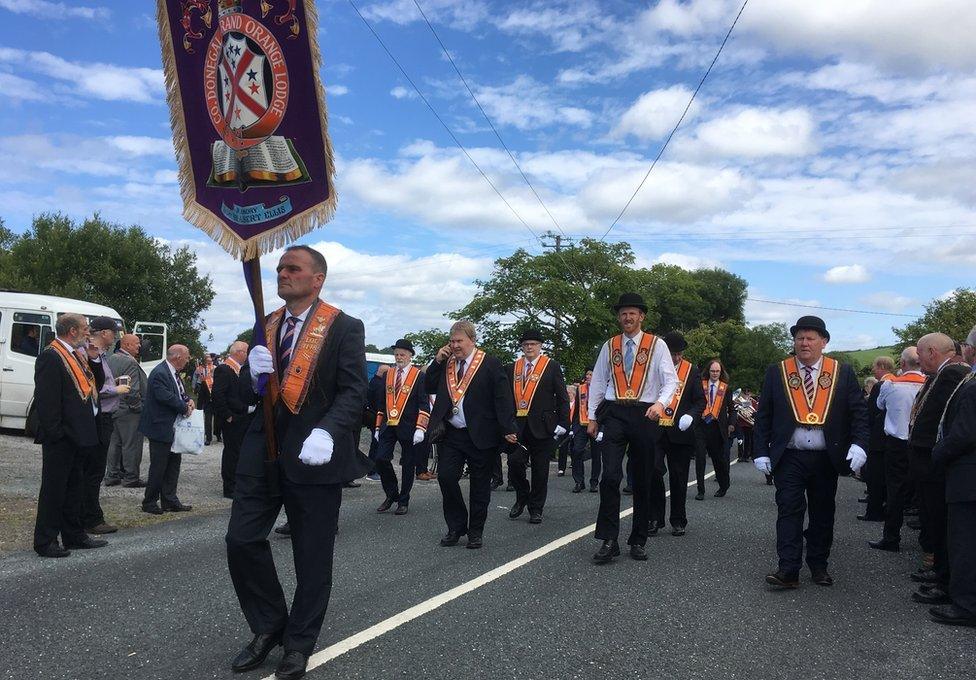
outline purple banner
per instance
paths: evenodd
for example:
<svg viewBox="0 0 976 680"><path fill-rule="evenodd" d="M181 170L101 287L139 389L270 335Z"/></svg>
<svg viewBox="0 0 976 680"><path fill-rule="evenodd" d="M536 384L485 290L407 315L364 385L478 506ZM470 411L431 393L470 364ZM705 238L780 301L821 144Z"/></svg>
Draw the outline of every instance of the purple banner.
<svg viewBox="0 0 976 680"><path fill-rule="evenodd" d="M319 76L320 59L317 41L317 16L313 0L157 0L160 37L185 219L206 232L235 257L246 260L284 245L331 219L335 208L334 169L324 96Z"/></svg>

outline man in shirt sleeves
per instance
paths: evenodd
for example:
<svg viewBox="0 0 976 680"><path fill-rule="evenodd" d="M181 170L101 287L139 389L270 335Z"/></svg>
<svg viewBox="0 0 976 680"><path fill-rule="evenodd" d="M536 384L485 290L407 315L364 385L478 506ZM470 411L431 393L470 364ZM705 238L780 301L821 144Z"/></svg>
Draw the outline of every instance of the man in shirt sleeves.
<svg viewBox="0 0 976 680"><path fill-rule="evenodd" d="M595 537L603 542L593 559L598 564L607 563L620 553L618 543L620 503L620 484L623 475L622 460L627 449L634 463L634 510L629 544L631 557L637 560L647 560L645 545L648 535L650 504L650 486L659 421L677 389L677 378L669 350L664 341L641 329L648 308L639 294L624 293L613 308L622 332L603 344L594 367L590 390L588 434L600 443L603 460L603 475L600 484L600 504Z"/></svg>
<svg viewBox="0 0 976 680"><path fill-rule="evenodd" d="M828 571L828 561L833 535L837 476L858 471L865 464L869 434L865 402L854 369L822 354L830 337L823 320L814 316L803 316L790 330L793 337L795 355L767 368L755 421L755 465L760 471L774 475L777 502L776 544L779 561L777 570L766 576L766 583L779 588L797 588L806 540L806 559L815 584L831 586L834 581ZM804 532L804 514L809 514L808 529Z"/></svg>

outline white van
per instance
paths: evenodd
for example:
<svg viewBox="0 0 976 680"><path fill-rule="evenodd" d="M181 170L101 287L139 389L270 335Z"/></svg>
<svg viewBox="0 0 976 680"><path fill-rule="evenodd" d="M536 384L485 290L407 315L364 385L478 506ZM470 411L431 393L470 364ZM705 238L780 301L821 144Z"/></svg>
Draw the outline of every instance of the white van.
<svg viewBox="0 0 976 680"><path fill-rule="evenodd" d="M119 314L112 308L94 303L52 296L0 290L0 415L0 428L25 428L32 406L34 387L34 366L37 355L55 336L54 325L58 317L65 313L80 313L91 319L97 316L104 316L114 319L121 331L125 326ZM167 343L167 325L158 323L136 322L129 331L142 337L140 363L147 373L162 361Z"/></svg>

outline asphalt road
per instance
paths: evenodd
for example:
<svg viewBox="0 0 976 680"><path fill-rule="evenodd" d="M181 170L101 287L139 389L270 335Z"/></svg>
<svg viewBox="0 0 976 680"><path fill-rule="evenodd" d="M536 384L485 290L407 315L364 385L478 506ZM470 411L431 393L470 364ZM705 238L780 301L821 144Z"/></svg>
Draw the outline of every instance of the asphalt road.
<svg viewBox="0 0 976 680"><path fill-rule="evenodd" d="M589 559L599 544L589 536L578 538L395 628L333 657L309 672L308 678L651 678L972 678L976 662L976 631L930 624L925 607L911 602L908 577L920 557L915 549L896 555L869 550L866 544L881 528L854 521L861 484L841 479L832 570L835 587L816 587L804 572L800 590L774 593L765 588L762 576L774 566L772 491L750 465L732 466L733 487L725 500L712 498L713 479L705 502L689 501L689 532L679 539L666 532L649 540L650 561L637 563L625 555L610 565L594 566ZM84 680L90 678L264 678L274 672L278 651L260 671L234 677L228 662L249 636L226 571L223 540L227 511L179 522L131 530L110 537L111 546L95 551L77 551L64 560L42 560L26 552L0 558L0 677ZM482 551L438 547L444 529L436 482L415 485L410 514L402 518L373 512L383 493L375 483L345 492L332 600L317 649L343 650L352 636L593 523L598 494L571 494L572 479L552 477L545 522L538 526L506 518L514 493L495 493ZM289 540L272 540L286 592L294 586ZM621 521L624 538L631 520Z"/></svg>

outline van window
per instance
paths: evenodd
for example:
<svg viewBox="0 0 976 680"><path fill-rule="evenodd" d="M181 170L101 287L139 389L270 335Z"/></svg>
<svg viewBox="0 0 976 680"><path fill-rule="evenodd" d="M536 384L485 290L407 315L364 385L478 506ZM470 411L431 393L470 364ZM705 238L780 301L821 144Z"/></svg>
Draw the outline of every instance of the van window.
<svg viewBox="0 0 976 680"><path fill-rule="evenodd" d="M143 323L138 325L138 335L141 340L140 354L139 357L140 362L148 362L159 361L163 359L165 354L164 339L164 326L156 324Z"/></svg>
<svg viewBox="0 0 976 680"><path fill-rule="evenodd" d="M51 336L51 315L20 312L14 312L11 337L11 351L23 355L37 357L41 348L45 346L45 340Z"/></svg>

